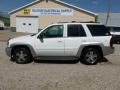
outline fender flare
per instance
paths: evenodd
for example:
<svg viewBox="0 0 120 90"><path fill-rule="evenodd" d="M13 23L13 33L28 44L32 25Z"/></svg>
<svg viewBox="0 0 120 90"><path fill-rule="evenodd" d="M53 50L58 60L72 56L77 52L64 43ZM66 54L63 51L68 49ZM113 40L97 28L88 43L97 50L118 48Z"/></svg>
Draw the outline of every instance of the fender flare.
<svg viewBox="0 0 120 90"><path fill-rule="evenodd" d="M11 53L12 53L12 49L17 46L24 46L28 47L28 48L30 51L33 57L35 57L37 55L33 47L29 44L16 43L10 45L11 49Z"/></svg>
<svg viewBox="0 0 120 90"><path fill-rule="evenodd" d="M96 43L98 44L94 43L92 44L84 44L80 45L80 46L77 53L78 54L75 56L80 58L83 50L85 47L92 47L99 46L101 49L103 54L103 50L104 46L102 43Z"/></svg>

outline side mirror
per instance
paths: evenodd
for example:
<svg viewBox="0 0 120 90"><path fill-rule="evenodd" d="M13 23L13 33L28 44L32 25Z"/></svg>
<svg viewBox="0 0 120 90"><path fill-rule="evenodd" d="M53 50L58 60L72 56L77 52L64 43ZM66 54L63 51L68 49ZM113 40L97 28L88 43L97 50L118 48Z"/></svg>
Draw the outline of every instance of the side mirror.
<svg viewBox="0 0 120 90"><path fill-rule="evenodd" d="M40 34L38 37L38 39L43 39L43 34Z"/></svg>
<svg viewBox="0 0 120 90"><path fill-rule="evenodd" d="M40 39L43 39L43 34L40 34Z"/></svg>
<svg viewBox="0 0 120 90"><path fill-rule="evenodd" d="M42 43L43 41L43 34L41 34L37 37Z"/></svg>

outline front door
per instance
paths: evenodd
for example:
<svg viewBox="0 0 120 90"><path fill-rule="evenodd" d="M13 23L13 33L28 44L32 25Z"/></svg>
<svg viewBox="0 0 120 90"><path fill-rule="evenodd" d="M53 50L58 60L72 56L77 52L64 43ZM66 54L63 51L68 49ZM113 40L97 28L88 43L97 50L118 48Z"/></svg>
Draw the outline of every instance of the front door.
<svg viewBox="0 0 120 90"><path fill-rule="evenodd" d="M53 25L55 26L51 26L46 29L42 32L41 33L39 36L43 37L38 39L37 39L36 43L36 47L37 51L39 54L39 56L64 56L64 40L63 36L64 26L62 25Z"/></svg>

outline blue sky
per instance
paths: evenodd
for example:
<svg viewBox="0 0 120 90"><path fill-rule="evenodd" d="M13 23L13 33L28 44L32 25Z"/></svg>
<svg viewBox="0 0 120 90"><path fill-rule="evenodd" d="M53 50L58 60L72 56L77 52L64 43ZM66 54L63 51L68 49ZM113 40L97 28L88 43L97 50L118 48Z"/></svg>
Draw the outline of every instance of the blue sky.
<svg viewBox="0 0 120 90"><path fill-rule="evenodd" d="M90 11L97 12L97 13L100 12L107 12L108 6L109 5L111 5L111 11L114 12L120 12L120 0L60 0L74 5L75 5L81 8L83 8ZM22 6L35 0L0 0L0 11L2 11L7 12Z"/></svg>

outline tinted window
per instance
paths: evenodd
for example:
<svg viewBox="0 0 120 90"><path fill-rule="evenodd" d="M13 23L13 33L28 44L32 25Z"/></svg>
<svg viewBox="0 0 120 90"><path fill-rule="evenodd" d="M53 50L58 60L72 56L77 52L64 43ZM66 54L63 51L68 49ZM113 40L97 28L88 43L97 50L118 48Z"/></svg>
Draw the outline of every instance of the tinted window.
<svg viewBox="0 0 120 90"><path fill-rule="evenodd" d="M86 36L86 34L82 26L83 25L68 25L67 31L68 29L68 37L81 37Z"/></svg>
<svg viewBox="0 0 120 90"><path fill-rule="evenodd" d="M57 25L49 27L44 31L42 32L43 36L43 37L48 38L61 37L63 37L63 29L64 29L62 25Z"/></svg>
<svg viewBox="0 0 120 90"><path fill-rule="evenodd" d="M109 30L103 25L87 25L93 37L94 36L109 36L110 34Z"/></svg>
<svg viewBox="0 0 120 90"><path fill-rule="evenodd" d="M115 32L120 32L120 27L107 27L110 31Z"/></svg>

